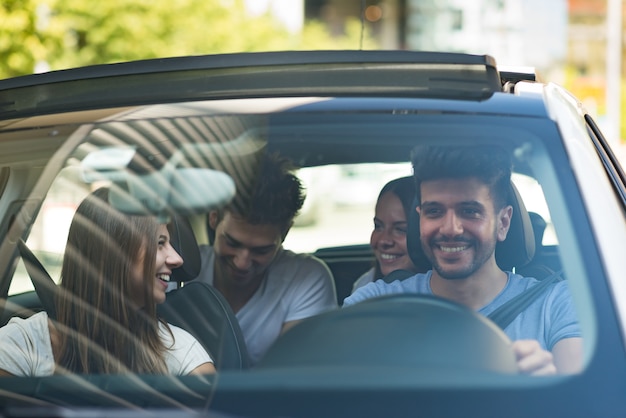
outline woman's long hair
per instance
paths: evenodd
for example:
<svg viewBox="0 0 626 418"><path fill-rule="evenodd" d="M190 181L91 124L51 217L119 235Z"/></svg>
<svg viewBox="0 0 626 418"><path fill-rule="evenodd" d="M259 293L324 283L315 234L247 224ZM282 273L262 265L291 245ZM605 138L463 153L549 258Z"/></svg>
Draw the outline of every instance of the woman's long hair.
<svg viewBox="0 0 626 418"><path fill-rule="evenodd" d="M131 275L134 266L143 260L143 277L155 278L158 224L153 216L126 216L108 204L108 188L100 188L91 194L79 205L71 224L61 272L60 294L57 300L57 328L59 332L59 352L58 367L74 373L168 373L164 358L165 345L159 335L159 325L154 298L154 283L149 280L143 280L143 306L137 306L132 297L134 291Z"/></svg>

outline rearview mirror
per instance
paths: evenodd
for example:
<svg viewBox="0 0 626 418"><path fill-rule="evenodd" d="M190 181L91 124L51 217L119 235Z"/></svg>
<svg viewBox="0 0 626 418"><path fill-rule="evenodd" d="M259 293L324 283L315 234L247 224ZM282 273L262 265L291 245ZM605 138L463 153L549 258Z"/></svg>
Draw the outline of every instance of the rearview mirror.
<svg viewBox="0 0 626 418"><path fill-rule="evenodd" d="M91 152L81 163L81 171L83 179L86 183L105 182L110 183L109 200L112 206L125 213L136 215L145 214L155 215L165 222L169 220L171 210L183 215L205 212L225 206L235 196L235 183L229 175L223 172L207 168L176 167L170 163L166 163L161 167L145 172L138 172L130 168L137 151L131 147L124 148L112 147Z"/></svg>

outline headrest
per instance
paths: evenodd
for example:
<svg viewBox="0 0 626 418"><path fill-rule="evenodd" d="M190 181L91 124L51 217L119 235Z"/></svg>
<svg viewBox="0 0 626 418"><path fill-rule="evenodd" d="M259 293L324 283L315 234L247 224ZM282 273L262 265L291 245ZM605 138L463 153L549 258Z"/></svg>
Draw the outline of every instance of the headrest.
<svg viewBox="0 0 626 418"><path fill-rule="evenodd" d="M178 215L171 218L171 226L170 230L171 236L171 243L173 247L183 259L183 265L172 270L172 280L178 282L185 282L196 278L200 272L201 266L201 259L197 241L190 223L187 218Z"/></svg>
<svg viewBox="0 0 626 418"><path fill-rule="evenodd" d="M511 271L513 267L521 267L529 263L534 256L535 250L535 242L532 222L521 197L515 185L512 182L509 192L509 203L513 208L513 214L509 230L506 239L496 245L496 261L499 267L506 271Z"/></svg>
<svg viewBox="0 0 626 418"><path fill-rule="evenodd" d="M542 247L544 233L547 227L547 223L542 216L535 212L528 211L528 213L532 224L535 242L535 252Z"/></svg>
<svg viewBox="0 0 626 418"><path fill-rule="evenodd" d="M418 199L416 195L412 205L412 209L409 213L407 231L407 251L412 261L415 266L421 266L424 272L432 268L432 266L422 249L420 238L420 231L419 227L420 223L420 217L416 210L415 210L419 204Z"/></svg>
<svg viewBox="0 0 626 418"><path fill-rule="evenodd" d="M513 209L513 213L509 230L505 240L497 243L495 254L497 263L500 268L506 271L510 271L515 267L519 268L527 264L532 260L535 250L535 245L533 229L530 217L516 187L512 182L509 191L509 203ZM421 247L419 225L419 214L415 211L411 211L408 222L407 245L407 249L411 258L416 265L424 264L425 255ZM414 206L417 207L417 199Z"/></svg>

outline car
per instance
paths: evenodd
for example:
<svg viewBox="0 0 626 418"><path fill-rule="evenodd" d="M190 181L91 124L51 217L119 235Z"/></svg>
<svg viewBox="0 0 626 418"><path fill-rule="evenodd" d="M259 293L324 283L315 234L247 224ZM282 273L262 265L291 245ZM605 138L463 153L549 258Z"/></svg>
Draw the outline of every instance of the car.
<svg viewBox="0 0 626 418"><path fill-rule="evenodd" d="M536 80L535 75L499 67L492 56L441 52L356 50L352 51L286 51L181 57L92 66L0 80L0 324L51 308L71 218L81 200L98 185L107 184L119 190L111 204L128 213L149 213L175 222L177 232L172 238L185 260L176 278L192 291L199 262L196 247L206 239L206 213L225 204L255 180L255 162L260 154L279 152L314 177L331 171L335 177L310 188L310 199L330 205L312 223L291 229L284 247L317 255L333 273L339 305L350 294L353 283L375 260L368 244L376 198L384 179L411 174L410 153L417 145L460 146L491 145L506 148L513 159L515 225L496 254L501 268L545 279L554 272L568 283L583 339L584 362L579 373L532 377L517 372L509 342L493 321L451 301L408 294L380 298L306 319L281 336L258 365L249 368L238 325L218 294L172 293L160 312L169 321L189 330L216 358L217 375L193 376L58 374L43 377L0 377L0 411L3 416L157 415L170 416L401 417L406 416L621 417L626 409L626 261L622 246L626 241L626 179L615 151L578 100L557 84Z"/></svg>

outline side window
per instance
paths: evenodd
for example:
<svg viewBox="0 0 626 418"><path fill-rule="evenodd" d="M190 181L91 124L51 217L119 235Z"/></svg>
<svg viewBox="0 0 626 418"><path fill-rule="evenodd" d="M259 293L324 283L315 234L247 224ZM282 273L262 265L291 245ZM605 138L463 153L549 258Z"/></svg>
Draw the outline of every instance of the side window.
<svg viewBox="0 0 626 418"><path fill-rule="evenodd" d="M519 192L523 200L525 206L528 212L533 212L541 216L546 223L546 227L543 236L542 244L545 246L550 245L557 245L558 243L554 227L542 187L535 178L517 173L512 174L512 180Z"/></svg>
<svg viewBox="0 0 626 418"><path fill-rule="evenodd" d="M385 183L392 179L412 174L410 164L375 164L335 165L303 168L299 170L298 175L304 185L307 195L303 207L285 241L285 247L297 252L313 252L319 248L345 245L362 244L369 242L375 205L378 194ZM558 243L542 187L534 178L515 172L513 179L523 199L528 211L537 213L544 219L547 225L543 238L543 245L554 245Z"/></svg>
<svg viewBox="0 0 626 418"><path fill-rule="evenodd" d="M56 179L48 193L37 216L27 240L27 246L32 250L51 276L55 282L59 283L63 255L65 248L70 223L77 206L89 192L84 182L80 181L75 170L70 167L62 171ZM9 295L25 292L34 289L21 259L20 260L9 290Z"/></svg>
<svg viewBox="0 0 626 418"><path fill-rule="evenodd" d="M382 187L390 180L412 174L410 162L398 164L385 164L381 163L334 165L301 168L298 173L306 192L306 197L303 207L285 241L284 247L297 252L315 252L318 248L369 243L377 197Z"/></svg>

